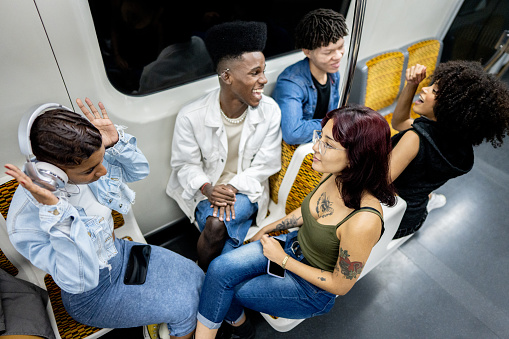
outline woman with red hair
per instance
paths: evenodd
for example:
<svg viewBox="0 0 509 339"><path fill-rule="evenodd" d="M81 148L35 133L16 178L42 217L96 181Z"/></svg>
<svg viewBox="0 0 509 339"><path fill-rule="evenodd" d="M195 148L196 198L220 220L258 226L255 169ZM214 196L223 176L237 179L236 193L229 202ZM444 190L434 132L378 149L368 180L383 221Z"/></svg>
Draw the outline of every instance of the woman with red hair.
<svg viewBox="0 0 509 339"><path fill-rule="evenodd" d="M357 281L373 247L384 232L381 203L391 205L395 203L394 190L388 179L389 165L388 160L391 149L389 125L377 112L362 106L347 106L329 112L322 121L322 131L314 131L314 149L313 169L324 174L320 183L303 201L302 206L278 221L264 227L254 236L251 243L216 258L209 267L201 293L196 338L214 338L219 327L226 319L225 330L232 331L238 338L254 338L254 331L244 314L244 307L276 316L290 318L306 318L326 313L332 308L336 295L345 295ZM267 258L287 271L282 279L267 274ZM267 233L299 226L300 230L275 237L284 242L283 248L275 238L268 237Z"/></svg>

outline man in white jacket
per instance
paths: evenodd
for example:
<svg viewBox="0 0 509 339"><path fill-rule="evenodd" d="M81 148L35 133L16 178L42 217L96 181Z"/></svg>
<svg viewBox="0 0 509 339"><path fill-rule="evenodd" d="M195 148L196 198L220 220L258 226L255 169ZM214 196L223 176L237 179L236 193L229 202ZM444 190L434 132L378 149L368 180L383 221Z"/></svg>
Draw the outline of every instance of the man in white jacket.
<svg viewBox="0 0 509 339"><path fill-rule="evenodd" d="M266 24L257 22L240 22L236 21L213 26L207 33L205 42L219 77L220 88L182 108L177 117L173 138L171 163L172 171L166 192L176 201L192 222L196 220L202 233L198 241L198 264L205 272L211 261L221 253L240 246L254 220L259 221L266 216L269 199L268 177L280 169L281 150L280 109L274 100L262 94L264 86L267 82L265 75L265 58L262 52L266 41Z"/></svg>

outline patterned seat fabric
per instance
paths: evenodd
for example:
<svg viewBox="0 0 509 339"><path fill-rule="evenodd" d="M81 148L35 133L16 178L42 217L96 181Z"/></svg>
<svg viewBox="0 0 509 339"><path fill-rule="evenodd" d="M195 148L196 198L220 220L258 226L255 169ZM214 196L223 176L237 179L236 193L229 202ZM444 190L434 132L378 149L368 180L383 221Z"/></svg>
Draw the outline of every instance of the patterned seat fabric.
<svg viewBox="0 0 509 339"><path fill-rule="evenodd" d="M290 145L283 141L282 140L282 145L281 170L269 178L270 197L277 205L278 201L278 197L279 189L292 157L298 145Z"/></svg>
<svg viewBox="0 0 509 339"><path fill-rule="evenodd" d="M49 296L59 333L62 339L69 339L84 338L102 329L85 325L78 322L71 318L65 309L62 302L61 295L61 290L53 280L51 276L47 274L44 279L47 291Z"/></svg>
<svg viewBox="0 0 509 339"><path fill-rule="evenodd" d="M404 66L405 58L403 53L394 51L382 54L375 57L366 62L366 65L368 69L367 73L366 92L364 100L364 105L378 111L392 104L396 99L399 93L403 68Z"/></svg>
<svg viewBox="0 0 509 339"><path fill-rule="evenodd" d="M14 180L11 180L1 185L0 186L0 211L5 220L7 217L7 213L14 193L18 186L18 182ZM12 275L15 276L19 273L19 270L10 262L1 249L0 250L0 268Z"/></svg>
<svg viewBox="0 0 509 339"><path fill-rule="evenodd" d="M322 174L311 169L313 154L308 154L302 163L288 196L285 207L285 213L288 214L300 206L303 200L319 182ZM286 173L288 166L295 151L299 145L289 145L282 140L282 149L281 170L269 178L270 192L271 199L276 203L278 203L278 194L283 178Z"/></svg>
<svg viewBox="0 0 509 339"><path fill-rule="evenodd" d="M412 66L418 63L426 66L427 72L427 78L422 81L417 89L416 93L420 92L422 88L428 86L430 83L431 77L436 67L438 59L440 55L441 47L440 41L435 39L425 40L416 43L412 45L407 48L408 54L408 67Z"/></svg>
<svg viewBox="0 0 509 339"><path fill-rule="evenodd" d="M312 164L313 154L308 154L304 159L301 165L298 173L293 184L288 196L285 208L285 213L287 214L300 207L305 197L317 186L320 181L321 177L323 173L318 172L312 169Z"/></svg>

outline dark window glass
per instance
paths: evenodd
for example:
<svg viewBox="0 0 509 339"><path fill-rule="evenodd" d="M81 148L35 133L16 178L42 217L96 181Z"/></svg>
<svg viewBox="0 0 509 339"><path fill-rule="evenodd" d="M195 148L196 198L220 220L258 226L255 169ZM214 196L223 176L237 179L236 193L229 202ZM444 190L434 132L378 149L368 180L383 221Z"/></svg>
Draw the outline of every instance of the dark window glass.
<svg viewBox="0 0 509 339"><path fill-rule="evenodd" d="M219 23L237 20L266 22L268 29L267 43L264 52L267 59L287 53L294 50L294 28L302 17L311 10L318 8L330 8L346 15L351 0L320 0L316 1L276 0L262 4L244 1L186 1L178 2L166 0L89 0L90 7L107 75L113 86L122 93L132 95L147 94L193 81L213 74L212 64L204 45L203 40L206 30Z"/></svg>
<svg viewBox="0 0 509 339"><path fill-rule="evenodd" d="M471 60L478 61L485 64L495 52L495 45L505 29L509 29L509 1L505 0L465 0L462 6L444 39L443 51L441 59L442 63L449 60Z"/></svg>

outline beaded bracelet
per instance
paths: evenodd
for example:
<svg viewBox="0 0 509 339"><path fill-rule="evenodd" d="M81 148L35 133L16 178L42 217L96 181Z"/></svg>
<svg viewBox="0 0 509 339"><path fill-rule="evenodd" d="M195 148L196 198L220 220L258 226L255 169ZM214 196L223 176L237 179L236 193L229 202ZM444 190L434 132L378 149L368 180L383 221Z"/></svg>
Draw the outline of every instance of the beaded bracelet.
<svg viewBox="0 0 509 339"><path fill-rule="evenodd" d="M282 268L285 269L286 269L286 264L289 258L289 254L288 256L287 254L283 261L281 265Z"/></svg>
<svg viewBox="0 0 509 339"><path fill-rule="evenodd" d="M201 193L204 194L203 192L205 187L211 183L208 182L204 184L203 184L201 188L200 189Z"/></svg>

